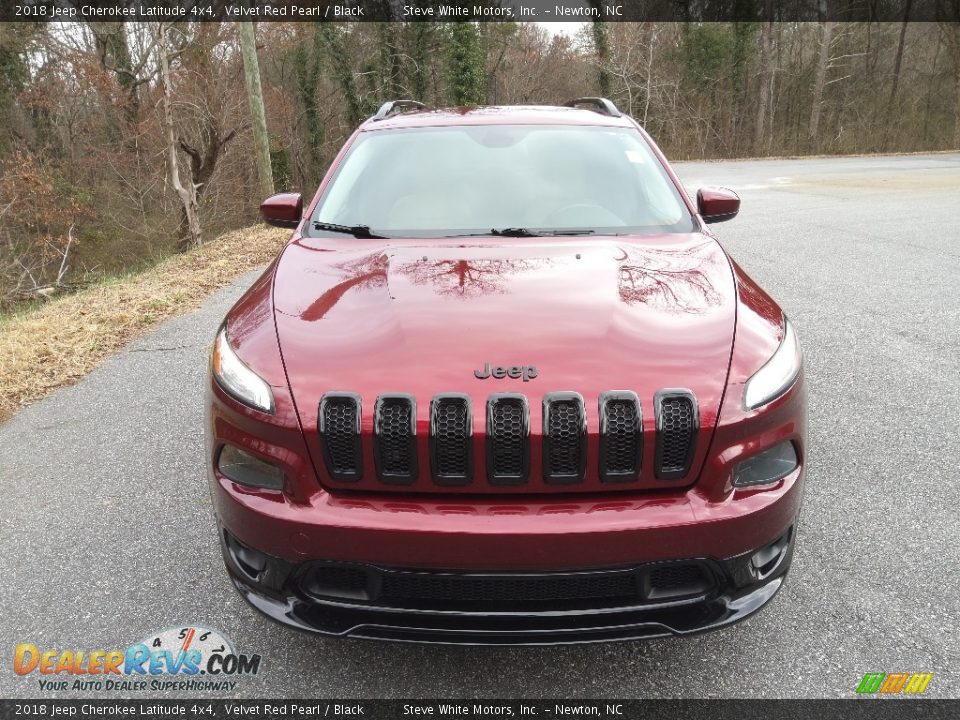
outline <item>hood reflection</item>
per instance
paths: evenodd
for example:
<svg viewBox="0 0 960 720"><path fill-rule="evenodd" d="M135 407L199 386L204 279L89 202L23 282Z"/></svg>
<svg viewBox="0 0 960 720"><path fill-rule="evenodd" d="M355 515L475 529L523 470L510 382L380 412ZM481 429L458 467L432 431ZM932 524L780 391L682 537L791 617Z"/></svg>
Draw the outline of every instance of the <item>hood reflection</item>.
<svg viewBox="0 0 960 720"><path fill-rule="evenodd" d="M351 288L369 288L382 287L386 285L389 262L388 256L380 252L362 257L353 261L335 265L338 270L342 271L344 279L328 289L307 307L300 315L302 319L310 322L322 319Z"/></svg>
<svg viewBox="0 0 960 720"><path fill-rule="evenodd" d="M432 285L437 293L441 295L466 298L489 294L501 294L506 292L507 279L511 275L544 266L550 261L545 258L527 258L523 259L452 259L407 263L397 269L416 285Z"/></svg>
<svg viewBox="0 0 960 720"><path fill-rule="evenodd" d="M642 253L621 248L618 288L621 301L630 305L639 303L669 311L696 314L718 305L722 299L710 279L718 256L710 251L709 244L704 243L681 249L661 250Z"/></svg>

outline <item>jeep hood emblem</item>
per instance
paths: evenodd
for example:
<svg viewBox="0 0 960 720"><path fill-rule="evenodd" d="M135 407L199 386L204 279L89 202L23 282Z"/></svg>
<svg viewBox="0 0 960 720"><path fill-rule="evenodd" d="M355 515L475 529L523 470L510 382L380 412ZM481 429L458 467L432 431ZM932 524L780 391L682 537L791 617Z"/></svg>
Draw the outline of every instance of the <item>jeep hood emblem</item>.
<svg viewBox="0 0 960 720"><path fill-rule="evenodd" d="M475 370L474 374L476 378L482 380L492 377L496 379L501 379L507 377L517 379L522 378L525 383L537 377L537 368L531 365L515 366L503 367L505 366L492 366L488 361L484 366L482 370Z"/></svg>

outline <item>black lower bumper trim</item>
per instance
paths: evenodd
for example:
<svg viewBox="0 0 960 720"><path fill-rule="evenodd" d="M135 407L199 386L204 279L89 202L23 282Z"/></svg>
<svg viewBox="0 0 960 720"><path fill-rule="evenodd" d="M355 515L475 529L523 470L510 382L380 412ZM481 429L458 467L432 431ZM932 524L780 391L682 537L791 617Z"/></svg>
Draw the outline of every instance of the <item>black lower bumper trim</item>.
<svg viewBox="0 0 960 720"><path fill-rule="evenodd" d="M549 645L631 640L673 635L679 636L722 628L750 616L770 601L782 585L793 555L794 533L791 527L784 535L756 551L725 561L701 560L716 565L717 584L704 594L663 601L647 599L621 605L579 606L573 609L524 609L520 604L514 610L486 609L481 605L452 610L433 607L384 606L362 599L310 597L297 587L298 571L286 564L285 571L271 574L262 570L252 577L248 567L236 563L229 548L234 541L227 533L224 556L234 587L253 606L275 621L306 631L335 636L428 643L484 645ZM269 569L272 558L262 555Z"/></svg>
<svg viewBox="0 0 960 720"><path fill-rule="evenodd" d="M395 613L385 609L346 608L292 597L283 600L262 594L232 575L235 588L249 603L274 620L307 631L347 637L429 643L484 645L543 645L619 641L696 633L720 628L746 618L767 603L780 588L783 578L777 578L740 597L719 596L708 601L702 600L676 608L638 607L600 614L581 613L553 615L537 614L504 616L499 614L482 617L475 615L411 615Z"/></svg>

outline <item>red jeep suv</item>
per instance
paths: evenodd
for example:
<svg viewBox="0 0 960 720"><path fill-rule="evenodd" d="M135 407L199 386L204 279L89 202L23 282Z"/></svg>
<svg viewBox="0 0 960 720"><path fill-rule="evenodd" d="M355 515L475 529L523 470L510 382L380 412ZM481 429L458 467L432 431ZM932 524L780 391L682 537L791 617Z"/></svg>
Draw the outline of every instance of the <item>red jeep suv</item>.
<svg viewBox="0 0 960 720"><path fill-rule="evenodd" d="M731 624L764 606L780 588L792 559L806 455L806 405L801 352L794 330L776 303L733 262L706 226L736 216L740 199L728 189L701 189L693 204L656 145L638 124L604 98L579 98L562 107L481 107L432 110L412 101L390 101L351 135L305 211L299 194L272 195L260 208L266 222L295 229L280 255L229 312L214 341L209 386L206 462L226 567L236 588L254 606L280 623L325 634L393 640L487 644L570 643L694 633Z"/></svg>

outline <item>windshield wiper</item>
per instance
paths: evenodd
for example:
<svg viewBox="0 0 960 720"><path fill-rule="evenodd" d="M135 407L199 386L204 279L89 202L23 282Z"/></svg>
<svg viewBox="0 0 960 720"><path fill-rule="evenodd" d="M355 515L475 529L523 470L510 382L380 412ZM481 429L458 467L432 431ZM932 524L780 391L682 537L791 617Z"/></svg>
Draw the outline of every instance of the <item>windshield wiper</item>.
<svg viewBox="0 0 960 720"><path fill-rule="evenodd" d="M339 233L350 234L357 238L364 239L384 239L388 236L379 235L372 232L370 227L365 225L352 225L354 226L318 221L313 221L313 229Z"/></svg>
<svg viewBox="0 0 960 720"><path fill-rule="evenodd" d="M515 237L536 237L538 233L528 229L519 227L512 227L514 228L491 229L490 234L494 236Z"/></svg>
<svg viewBox="0 0 960 720"><path fill-rule="evenodd" d="M516 227L514 228L492 229L491 234L495 236L516 237L566 236L588 235L595 234L595 230L589 229L532 229Z"/></svg>

